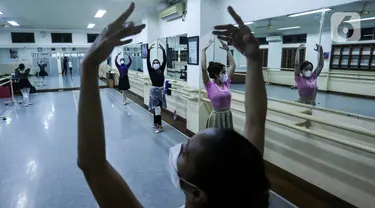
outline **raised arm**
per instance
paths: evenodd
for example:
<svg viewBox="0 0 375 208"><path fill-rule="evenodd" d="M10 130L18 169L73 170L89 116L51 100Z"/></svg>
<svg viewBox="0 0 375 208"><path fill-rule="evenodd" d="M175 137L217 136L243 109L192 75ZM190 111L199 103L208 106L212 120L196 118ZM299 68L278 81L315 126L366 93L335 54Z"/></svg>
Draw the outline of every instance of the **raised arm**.
<svg viewBox="0 0 375 208"><path fill-rule="evenodd" d="M246 117L245 121L244 134L247 139L263 154L264 150L264 144L265 124L267 108L267 99L262 70L262 61L260 55L259 43L251 32L250 28L246 26L239 16L235 12L232 7L228 7L229 12L239 26L239 29L231 24L218 26L215 27L214 34L219 35L218 38L224 41L228 41L242 54L247 58L247 68L245 90L245 113Z"/></svg>
<svg viewBox="0 0 375 208"><path fill-rule="evenodd" d="M316 49L313 49L319 53L319 61L317 66L314 72L313 73L313 74L316 73L316 77L318 77L320 74L324 66L324 62L323 49L321 45L320 47L317 43L316 45Z"/></svg>
<svg viewBox="0 0 375 208"><path fill-rule="evenodd" d="M120 51L116 56L115 59L115 64L117 69L120 69L120 64L118 64L118 58L121 53Z"/></svg>
<svg viewBox="0 0 375 208"><path fill-rule="evenodd" d="M127 69L129 69L132 63L132 59L131 59L130 55L127 54L129 61L127 65L126 66Z"/></svg>
<svg viewBox="0 0 375 208"><path fill-rule="evenodd" d="M109 25L98 37L92 45L82 63L81 87L79 100L78 119L78 165L83 172L87 182L100 208L124 207L131 208L142 207L124 180L116 170L111 165L107 160L105 146L105 138L103 118L97 77L100 63L106 60L115 47L132 42L129 40L121 40L140 33L145 26L144 24L136 26L131 22L125 23L127 19L134 10L134 3L132 3L125 13L124 13L114 22Z"/></svg>
<svg viewBox="0 0 375 208"><path fill-rule="evenodd" d="M166 67L167 59L166 52L164 48L160 43L159 46L161 48L163 55L163 60L162 64L160 68L162 71L163 73Z"/></svg>
<svg viewBox="0 0 375 208"><path fill-rule="evenodd" d="M206 52L207 50L211 45L214 41L211 39L208 44L207 46L202 49L201 66L202 74L202 78L203 82L205 85L210 81L209 78L207 71L207 67Z"/></svg>
<svg viewBox="0 0 375 208"><path fill-rule="evenodd" d="M228 74L231 79L233 78L236 66L233 56L227 44L223 43L225 42L221 40L220 41L222 45L223 46L219 47L227 52L227 54L229 61Z"/></svg>
<svg viewBox="0 0 375 208"><path fill-rule="evenodd" d="M152 69L151 63L150 56L151 49L153 49L155 44L153 44L149 47L151 48L148 48L147 55L147 68L150 75L153 70Z"/></svg>
<svg viewBox="0 0 375 208"><path fill-rule="evenodd" d="M300 50L304 48L305 47L304 44L302 44L297 48L295 58L295 68L294 73L296 77L300 76L301 72L300 65Z"/></svg>

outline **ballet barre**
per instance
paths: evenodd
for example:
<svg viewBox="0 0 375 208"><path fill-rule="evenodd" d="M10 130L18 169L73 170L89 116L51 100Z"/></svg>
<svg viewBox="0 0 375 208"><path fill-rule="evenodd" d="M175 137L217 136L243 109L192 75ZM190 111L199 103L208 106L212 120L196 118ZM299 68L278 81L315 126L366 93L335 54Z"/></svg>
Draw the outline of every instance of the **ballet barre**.
<svg viewBox="0 0 375 208"><path fill-rule="evenodd" d="M7 76L2 78L1 77L0 82L5 80L9 80L5 82L0 84L0 86L3 86L9 83L10 83L11 95L11 100L10 102L6 102L5 105L8 105L9 103L13 104L17 103L15 102L14 93L12 79L12 77L11 76ZM5 120L6 120L6 117L4 116L0 116L0 119Z"/></svg>
<svg viewBox="0 0 375 208"><path fill-rule="evenodd" d="M285 122L281 122L268 116L266 120L273 123L296 130L328 140L334 142L370 153L375 155L375 149L371 147L363 145L362 144L337 138L333 136L310 130L294 124L286 124ZM350 131L367 136L374 136L374 133L369 131L361 130L347 126L341 126L314 118L312 116L294 113L278 109L268 107L268 110L275 111L284 114L304 119L318 123ZM246 114L244 110L232 106L231 109L240 113ZM210 100L206 98L202 98L200 99L206 102L210 102Z"/></svg>

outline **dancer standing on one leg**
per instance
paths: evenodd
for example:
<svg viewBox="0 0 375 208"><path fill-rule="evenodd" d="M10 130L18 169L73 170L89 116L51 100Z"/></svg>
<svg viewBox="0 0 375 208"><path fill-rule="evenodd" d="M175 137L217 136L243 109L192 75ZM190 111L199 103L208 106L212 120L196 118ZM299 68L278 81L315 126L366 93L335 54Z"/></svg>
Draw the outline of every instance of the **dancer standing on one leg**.
<svg viewBox="0 0 375 208"><path fill-rule="evenodd" d="M118 89L122 92L123 100L123 105L124 105L128 104L127 99L127 92L130 88L129 80L128 75L128 70L132 63L132 61L131 57L127 54L129 61L126 65L125 63L125 59L123 58L120 59L120 64L118 64L118 57L121 53L121 52L117 54L115 61L116 66L120 74L119 81Z"/></svg>
<svg viewBox="0 0 375 208"><path fill-rule="evenodd" d="M155 133L159 133L163 131L161 113L161 108L167 108L166 99L164 89L164 84L165 78L164 73L166 66L166 61L167 59L165 50L159 43L159 47L163 53L163 62L160 66L160 62L158 59L154 59L151 66L150 57L150 51L154 48L155 44L152 44L148 50L147 57L147 66L149 74L152 84L150 91L149 106L149 110L153 112L154 116L154 126L156 129Z"/></svg>
<svg viewBox="0 0 375 208"><path fill-rule="evenodd" d="M18 86L18 87L20 90L23 97L23 102L22 102L24 107L29 107L27 106L32 105L29 98L30 90L32 86L28 79L29 74L30 70L29 68L27 69L25 69L25 65L21 63L17 69L15 70L16 78L19 79Z"/></svg>

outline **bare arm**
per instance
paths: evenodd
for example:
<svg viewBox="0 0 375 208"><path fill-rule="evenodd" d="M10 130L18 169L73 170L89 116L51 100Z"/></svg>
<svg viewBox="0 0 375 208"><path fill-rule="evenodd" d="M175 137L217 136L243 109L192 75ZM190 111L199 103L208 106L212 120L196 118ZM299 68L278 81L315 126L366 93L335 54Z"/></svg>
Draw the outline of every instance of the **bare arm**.
<svg viewBox="0 0 375 208"><path fill-rule="evenodd" d="M210 81L209 78L207 71L207 67L206 52L207 50L213 42L213 40L210 40L208 44L205 48L202 49L201 66L202 74L202 78L203 82L205 85Z"/></svg>
<svg viewBox="0 0 375 208"><path fill-rule="evenodd" d="M134 26L133 23L124 24L134 9L134 3L132 3L125 13L120 16L116 21L112 23L102 32L91 46L82 64L81 87L79 100L78 115L78 165L83 172L87 182L99 206L103 208L122 207L135 208L142 207L124 180L106 159L105 136L103 118L97 77L100 63L108 57L115 47L131 42L131 40L122 41L122 39L132 36L141 32L145 25Z"/></svg>
<svg viewBox="0 0 375 208"><path fill-rule="evenodd" d="M317 44L317 49L315 50L319 52L319 60L318 65L315 70L314 73L316 73L316 77L318 77L320 74L324 66L324 61L323 50L322 46L318 46Z"/></svg>
<svg viewBox="0 0 375 208"><path fill-rule="evenodd" d="M233 78L234 73L236 66L233 56L228 46L224 41L220 40L220 41L222 45L223 46L219 47L227 52L227 54L229 61L228 74L231 79Z"/></svg>
<svg viewBox="0 0 375 208"><path fill-rule="evenodd" d="M232 7L228 7L228 11L239 26L239 29L231 24L215 26L214 34L218 35L218 38L225 41L231 41L232 45L242 54L247 58L247 70L245 84L245 117L244 135L260 152L263 156L264 148L265 123L267 108L267 102L266 91L264 83L262 68L262 62L259 47L259 43L251 32L250 28L246 26L240 17L235 12Z"/></svg>
<svg viewBox="0 0 375 208"><path fill-rule="evenodd" d="M298 76L296 77L300 76L301 72L300 65L300 50L305 46L302 44L297 48L295 58L295 70L294 72L295 76Z"/></svg>
<svg viewBox="0 0 375 208"><path fill-rule="evenodd" d="M234 75L236 66L233 56L230 50L227 51L228 55L229 62L228 73L230 78L232 79Z"/></svg>
<svg viewBox="0 0 375 208"><path fill-rule="evenodd" d="M247 139L263 154L264 150L265 123L267 108L267 99L266 92L262 70L262 61L259 53L259 56L247 57L247 71L245 81L245 109L246 115L244 133Z"/></svg>

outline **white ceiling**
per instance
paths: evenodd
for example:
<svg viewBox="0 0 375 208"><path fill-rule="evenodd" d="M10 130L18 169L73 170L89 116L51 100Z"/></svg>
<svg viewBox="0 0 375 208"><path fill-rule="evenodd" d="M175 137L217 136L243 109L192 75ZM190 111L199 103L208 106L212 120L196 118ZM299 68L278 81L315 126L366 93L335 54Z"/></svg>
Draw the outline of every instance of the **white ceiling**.
<svg viewBox="0 0 375 208"><path fill-rule="evenodd" d="M272 18L272 29L264 28L256 28L260 26L265 26L269 24L269 19L255 21L255 23L250 25L250 27L255 33L256 37L263 37L273 35L301 34L304 33L317 33L319 32L321 13L317 14L313 14L296 17L288 17L286 14L285 16ZM375 1L359 1L353 3L331 7L332 10L325 15L324 28L327 29L330 27L330 23L331 17L334 12L358 12L362 10L364 2L369 2L366 7L366 10L372 11L367 15L365 15L360 18L375 17ZM362 27L368 27L370 26L375 27L375 20L361 22ZM300 26L300 29L280 31L277 30L278 28L291 27L294 26Z"/></svg>
<svg viewBox="0 0 375 208"><path fill-rule="evenodd" d="M132 0L0 0L0 11L4 13L4 15L0 15L0 25L4 25L9 20L14 20L20 24L22 28L49 29L59 29L82 30L86 29L87 25L91 23L97 24L94 29L102 29L109 23L118 17L121 13L125 11ZM131 18L133 21L140 22L146 13L146 12L155 11L162 6L161 2L165 2L165 0L135 0L136 8ZM93 18L98 9L103 9L108 11L103 18L99 19Z"/></svg>

